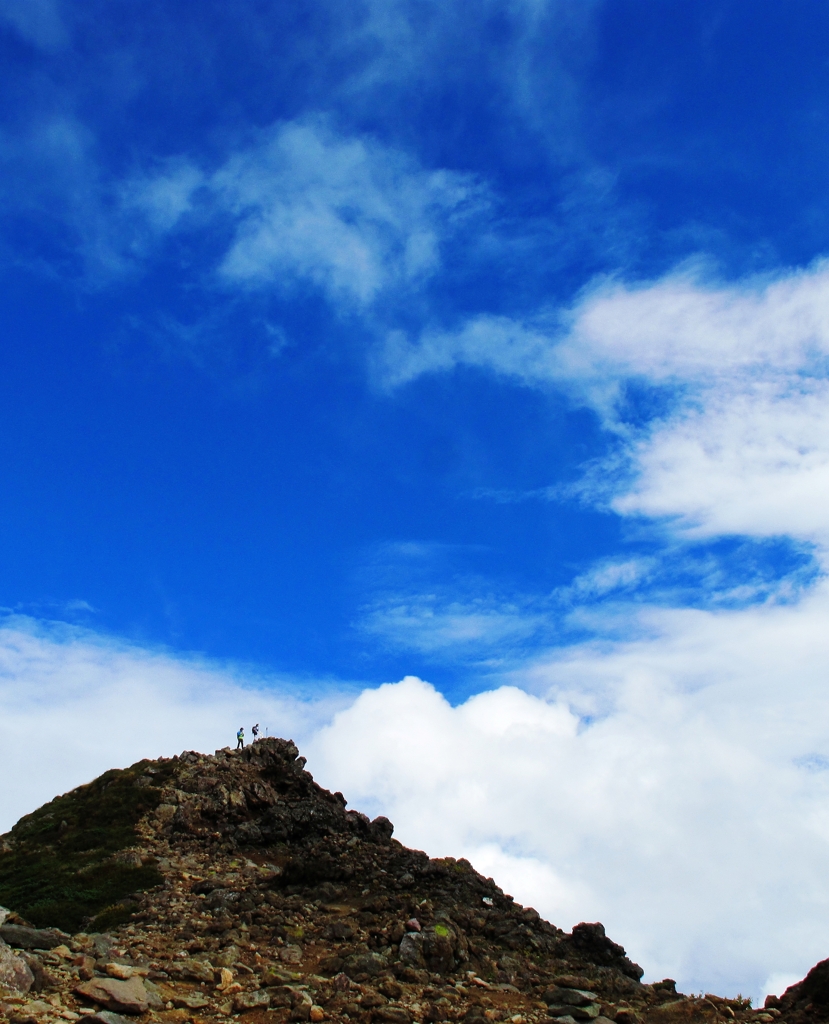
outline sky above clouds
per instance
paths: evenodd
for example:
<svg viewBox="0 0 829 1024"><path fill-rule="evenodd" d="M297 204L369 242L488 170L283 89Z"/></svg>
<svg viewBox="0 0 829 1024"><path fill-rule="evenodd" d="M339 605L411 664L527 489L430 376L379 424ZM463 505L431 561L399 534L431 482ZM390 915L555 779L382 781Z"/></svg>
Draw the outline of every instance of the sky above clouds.
<svg viewBox="0 0 829 1024"><path fill-rule="evenodd" d="M27 771L0 803L0 829L51 796L117 763L229 743L240 723L295 736L317 778L362 808L391 816L401 840L435 854L463 855L562 927L599 918L652 978L673 976L686 991L776 992L828 954L829 791L829 517L829 13L821 3L527 0L259 3L10 0L0 12L1 487L0 492L0 771Z"/></svg>

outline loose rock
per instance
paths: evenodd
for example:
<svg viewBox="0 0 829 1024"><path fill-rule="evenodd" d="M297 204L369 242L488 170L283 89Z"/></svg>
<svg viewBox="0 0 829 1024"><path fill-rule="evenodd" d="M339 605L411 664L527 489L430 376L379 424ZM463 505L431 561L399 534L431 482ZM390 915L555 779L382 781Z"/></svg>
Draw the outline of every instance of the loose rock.
<svg viewBox="0 0 829 1024"><path fill-rule="evenodd" d="M147 992L142 980L138 977L132 977L126 981L109 978L94 978L77 986L75 990L77 994L106 1008L117 1012L138 1015L146 1012L149 1007Z"/></svg>
<svg viewBox="0 0 829 1024"><path fill-rule="evenodd" d="M34 976L30 968L23 958L13 952L5 942L0 941L0 986L11 994L23 995L29 992L34 983Z"/></svg>

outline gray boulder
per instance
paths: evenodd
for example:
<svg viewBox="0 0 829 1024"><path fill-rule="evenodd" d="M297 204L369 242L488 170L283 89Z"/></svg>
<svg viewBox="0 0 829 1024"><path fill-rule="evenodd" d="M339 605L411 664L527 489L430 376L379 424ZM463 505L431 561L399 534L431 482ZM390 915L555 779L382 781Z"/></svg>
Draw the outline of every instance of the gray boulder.
<svg viewBox="0 0 829 1024"><path fill-rule="evenodd" d="M71 937L54 929L36 929L19 925L1 925L0 930L0 937L10 946L22 949L51 949L64 943Z"/></svg>
<svg viewBox="0 0 829 1024"><path fill-rule="evenodd" d="M599 997L594 993L586 990L558 987L560 988L549 989L544 993L543 1000L549 1004L575 1006L579 1007L583 1006L587 1006L596 1001Z"/></svg>
<svg viewBox="0 0 829 1024"><path fill-rule="evenodd" d="M34 975L25 961L11 950L5 942L0 941L0 985L8 991L15 994L24 995L29 992L34 983Z"/></svg>

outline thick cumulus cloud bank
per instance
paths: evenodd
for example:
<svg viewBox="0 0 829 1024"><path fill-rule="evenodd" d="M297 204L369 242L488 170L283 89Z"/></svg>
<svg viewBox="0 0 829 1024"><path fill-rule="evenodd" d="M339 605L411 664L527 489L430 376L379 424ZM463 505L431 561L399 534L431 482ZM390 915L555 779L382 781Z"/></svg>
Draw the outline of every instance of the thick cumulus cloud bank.
<svg viewBox="0 0 829 1024"><path fill-rule="evenodd" d="M582 919L600 919L645 967L649 978L673 976L686 988L759 994L803 974L829 947L827 856L829 852L829 738L826 734L829 590L821 585L798 606L768 606L724 613L645 610L629 626L639 639L615 645L571 648L521 670L514 681L452 707L430 684L411 678L354 695L334 692L312 704L223 670L74 635L54 635L12 625L0 636L2 721L1 772L16 783L4 791L2 828L39 803L113 765L124 765L145 756L226 745L240 723L269 722L271 733L292 734L300 743L319 782L345 792L354 807L391 816L401 840L436 855L465 855L506 889L565 928Z"/></svg>
<svg viewBox="0 0 829 1024"><path fill-rule="evenodd" d="M414 679L365 693L314 738L311 747L319 776L395 820L401 840L442 853L464 854L516 896L566 928L583 919L600 919L646 968L649 977L674 976L686 988L759 994L781 982L771 975L801 976L829 947L825 863L829 848L829 737L826 732L829 592L823 587L800 607L765 607L726 613L651 610L630 627L644 638L605 649L588 646L563 652L521 674L522 688L504 686L453 708L428 685Z"/></svg>

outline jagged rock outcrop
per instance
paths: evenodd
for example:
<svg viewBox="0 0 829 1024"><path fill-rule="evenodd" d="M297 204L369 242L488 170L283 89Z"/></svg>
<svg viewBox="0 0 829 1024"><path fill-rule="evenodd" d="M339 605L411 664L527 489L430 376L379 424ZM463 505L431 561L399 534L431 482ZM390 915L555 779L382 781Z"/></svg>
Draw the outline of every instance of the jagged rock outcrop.
<svg viewBox="0 0 829 1024"><path fill-rule="evenodd" d="M0 900L15 911L0 929L0 987L3 1013L15 1024L86 1017L113 1024L125 1014L145 1020L205 1022L243 1014L246 1024L321 1021L391 1024L578 1022L656 1024L772 1019L809 1013L806 990L784 1007L752 1011L746 1001L682 997L671 980L643 986L642 971L597 923L577 925L569 935L519 904L465 860L433 859L394 840L392 823L348 809L344 797L316 785L292 741L266 738L245 749L141 762L122 772L111 772L25 817L0 843ZM21 976L16 988L2 979L3 948Z"/></svg>
<svg viewBox="0 0 829 1024"><path fill-rule="evenodd" d="M829 959L820 962L811 969L803 980L788 988L780 998L769 997L766 1001L766 1010L780 1011L786 1020L798 1024L808 1021L829 1021Z"/></svg>

